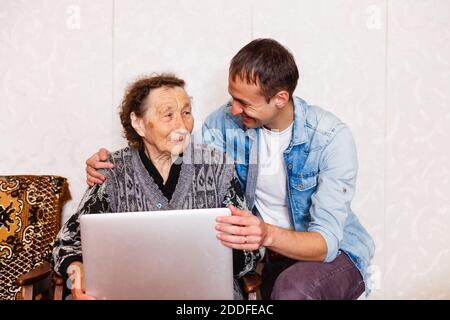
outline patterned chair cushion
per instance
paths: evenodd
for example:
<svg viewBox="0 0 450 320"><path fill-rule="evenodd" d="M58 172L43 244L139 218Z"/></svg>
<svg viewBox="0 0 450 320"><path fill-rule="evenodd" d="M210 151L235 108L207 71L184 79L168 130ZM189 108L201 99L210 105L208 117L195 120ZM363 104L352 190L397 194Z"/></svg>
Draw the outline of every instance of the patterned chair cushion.
<svg viewBox="0 0 450 320"><path fill-rule="evenodd" d="M11 299L22 299L21 289L16 285L16 279L20 276L45 262L50 260L52 242L60 228L62 207L70 197L66 178L55 176L0 176L0 300Z"/></svg>

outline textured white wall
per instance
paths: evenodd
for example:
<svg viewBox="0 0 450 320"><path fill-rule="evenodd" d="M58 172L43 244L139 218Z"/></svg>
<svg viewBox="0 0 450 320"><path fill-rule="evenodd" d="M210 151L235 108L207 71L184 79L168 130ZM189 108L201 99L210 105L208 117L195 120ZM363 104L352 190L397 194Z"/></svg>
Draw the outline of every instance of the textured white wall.
<svg viewBox="0 0 450 320"><path fill-rule="evenodd" d="M358 188L353 207L375 239L377 249L372 269L374 276L372 299L450 298L450 252L447 245L450 235L446 232L450 221L450 149L447 141L450 131L450 1L446 0L322 0L196 1L62 0L0 0L0 174L56 174L68 177L74 200L65 207L65 219L73 212L85 189L84 160L102 145L112 150L124 146L117 111L125 86L138 75L154 72L173 71L186 80L189 93L194 97L194 110L198 128L205 116L228 99L226 88L228 62L236 51L255 37L274 37L292 50L300 67L301 77L297 93L311 103L320 105L335 113L352 128L358 147L360 166Z"/></svg>

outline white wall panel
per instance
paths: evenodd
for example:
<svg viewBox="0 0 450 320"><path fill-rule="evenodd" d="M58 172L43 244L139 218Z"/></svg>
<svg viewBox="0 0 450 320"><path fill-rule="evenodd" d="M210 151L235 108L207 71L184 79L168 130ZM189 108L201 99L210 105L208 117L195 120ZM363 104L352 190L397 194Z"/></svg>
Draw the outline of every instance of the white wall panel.
<svg viewBox="0 0 450 320"><path fill-rule="evenodd" d="M250 41L251 35L250 3L246 1L235 2L232 6L229 1L221 0L212 2L207 0L190 1L176 0L155 2L141 0L137 1L117 0L115 6L115 42L114 46L115 86L114 101L116 105L120 104L126 85L139 75L155 72L173 72L186 81L188 93L194 98L194 113L197 129L207 115L228 100L227 85L229 60L242 45ZM114 148L124 145L119 135L114 137ZM121 135L121 127L118 117L113 116L118 120L114 122L117 134Z"/></svg>
<svg viewBox="0 0 450 320"><path fill-rule="evenodd" d="M111 50L112 2L107 0L95 1L2 1L0 3L0 127L1 151L0 174L56 174L69 178L70 188L74 200L65 207L65 218L74 211L86 187L84 173L84 162L88 155L100 145L111 144L111 105L112 95Z"/></svg>
<svg viewBox="0 0 450 320"><path fill-rule="evenodd" d="M387 267L385 276L386 298L399 299L448 299L450 295L450 281L448 277L450 269L450 251L448 247L450 218L450 150L449 146L450 128L450 80L450 2L446 0L422 1L399 0L389 2L388 67L388 121L386 143L387 150L386 203L386 263Z"/></svg>
<svg viewBox="0 0 450 320"><path fill-rule="evenodd" d="M336 114L352 128L358 148L360 170L353 208L374 238L377 248L373 266L374 278L372 299L450 298L450 252L447 245L450 237L447 231L450 220L450 150L448 141L450 134L450 22L450 1L446 0L280 0L206 1L181 0L159 1L130 0L30 0L26 1L0 0L0 174L55 174L68 177L73 199L65 208L65 218L73 213L85 189L84 161L102 145L112 150L125 146L117 109L127 84L140 75L171 70L187 81L187 90L194 99L194 111L197 129L207 115L228 100L227 75L230 58L254 37L273 37L292 50L300 69L299 96Z"/></svg>
<svg viewBox="0 0 450 320"><path fill-rule="evenodd" d="M296 93L311 104L318 105L334 113L351 128L357 144L359 163L357 190L353 204L353 209L376 242L376 252L371 270L374 274L372 298L383 297L381 278L384 261L384 153L385 107L385 47L386 33L385 0L369 1L354 0L334 1L323 0L317 1L276 1L255 1L253 7L254 37L271 37L278 40L289 48L295 56L300 72L299 86Z"/></svg>

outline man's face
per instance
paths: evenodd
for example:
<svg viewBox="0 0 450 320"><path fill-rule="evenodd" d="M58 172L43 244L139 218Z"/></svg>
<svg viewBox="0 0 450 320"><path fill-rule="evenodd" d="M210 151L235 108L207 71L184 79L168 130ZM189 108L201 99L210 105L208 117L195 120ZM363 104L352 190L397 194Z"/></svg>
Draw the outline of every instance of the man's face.
<svg viewBox="0 0 450 320"><path fill-rule="evenodd" d="M273 98L268 104L262 93L259 85L255 84L250 84L236 76L234 80L229 77L229 82L228 91L232 98L231 113L240 116L244 125L250 129L268 125L274 120L279 113L279 109L274 106Z"/></svg>

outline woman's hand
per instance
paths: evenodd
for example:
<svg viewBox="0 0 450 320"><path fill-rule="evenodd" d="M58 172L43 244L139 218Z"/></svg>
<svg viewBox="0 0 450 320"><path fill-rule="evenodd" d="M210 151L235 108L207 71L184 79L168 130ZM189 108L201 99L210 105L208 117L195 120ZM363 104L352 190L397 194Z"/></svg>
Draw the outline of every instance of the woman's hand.
<svg viewBox="0 0 450 320"><path fill-rule="evenodd" d="M105 180L105 176L98 172L97 173L97 169L106 168L112 168L115 166L111 163L106 161L108 158L109 152L106 148L101 148L98 152L91 156L86 162L87 184L91 187L97 184L103 184L104 180Z"/></svg>
<svg viewBox="0 0 450 320"><path fill-rule="evenodd" d="M84 272L84 268L82 262L72 262L68 268L67 273L71 282L71 292L74 300L95 300L95 298L90 296L86 295L85 289Z"/></svg>
<svg viewBox="0 0 450 320"><path fill-rule="evenodd" d="M247 211L238 209L233 206L228 206L232 214L231 216L227 216L217 217L216 222L218 222L216 229L218 232L217 239L221 240L224 245L231 248L243 250L256 250L263 246L269 246L271 242L269 234L270 225L266 224L263 220L255 216L251 213Z"/></svg>

